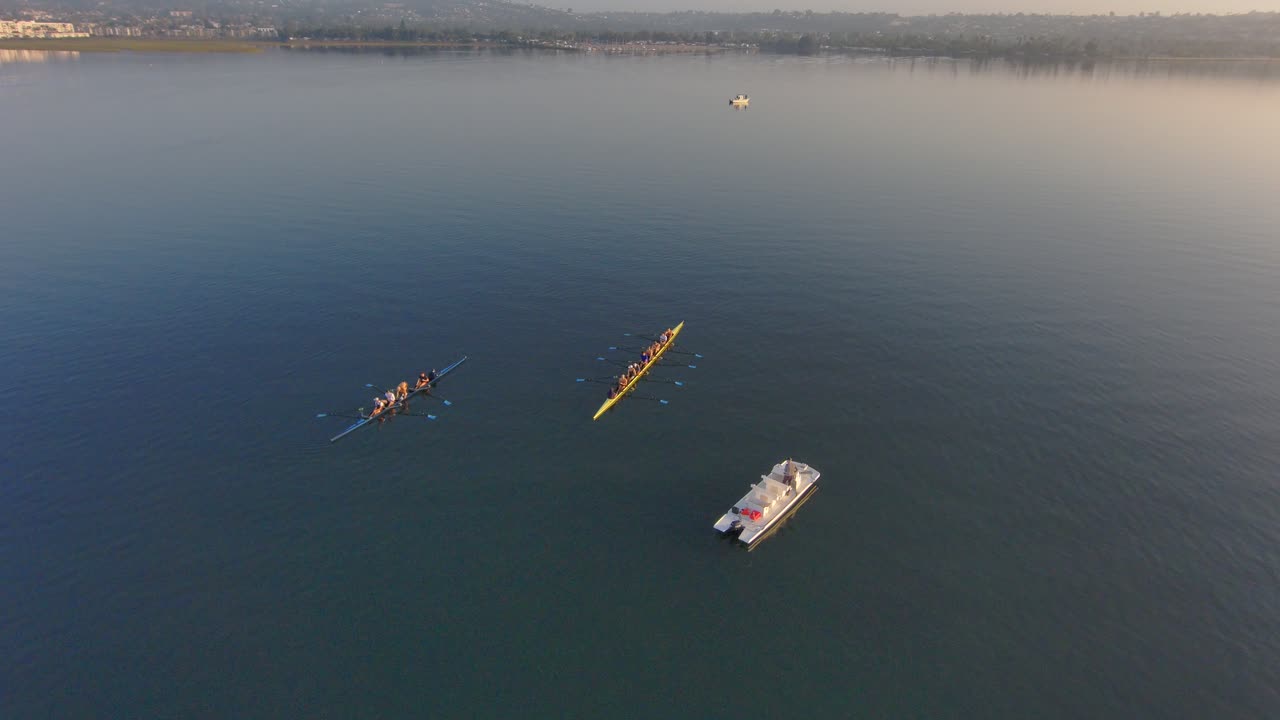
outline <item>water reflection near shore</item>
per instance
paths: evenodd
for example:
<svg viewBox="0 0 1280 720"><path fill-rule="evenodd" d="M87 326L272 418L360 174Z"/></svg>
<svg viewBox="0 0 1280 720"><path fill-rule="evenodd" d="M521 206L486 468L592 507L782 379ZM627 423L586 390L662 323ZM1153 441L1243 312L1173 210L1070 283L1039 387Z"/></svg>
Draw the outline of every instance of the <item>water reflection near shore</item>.
<svg viewBox="0 0 1280 720"><path fill-rule="evenodd" d="M79 59L80 51L61 51L16 49L0 49L0 64L15 63L40 63L71 60Z"/></svg>
<svg viewBox="0 0 1280 720"><path fill-rule="evenodd" d="M880 65L893 72L934 72L982 74L1011 74L1027 78L1054 78L1096 80L1155 78L1216 80L1221 79L1256 81L1267 83L1280 82L1280 61L1263 59L1131 59L1066 60L989 58L955 58L940 56L893 56L877 54L833 54L802 56L788 54L760 55L781 62ZM470 45L352 45L318 43L280 46L283 52L311 54L372 55L404 58L454 56L459 57L478 56L525 57L582 55L588 57L596 54L563 49L518 47L479 43ZM704 55L709 61L718 58L730 60L745 53L729 51Z"/></svg>
<svg viewBox="0 0 1280 720"><path fill-rule="evenodd" d="M883 62L894 71L914 71L983 74L1011 74L1026 78L1054 78L1096 80L1152 78L1164 78L1184 80L1243 80L1270 83L1280 82L1280 62L1263 59L1143 59L1121 60L1030 60L999 58L961 59L931 56L911 57L856 56L857 61Z"/></svg>
<svg viewBox="0 0 1280 720"><path fill-rule="evenodd" d="M507 56L548 54L546 50L479 44L467 45L351 45L317 43L319 44L292 44L279 46L281 51L289 53L329 55L376 55L407 58L422 57L434 58L448 56L480 56L484 55Z"/></svg>

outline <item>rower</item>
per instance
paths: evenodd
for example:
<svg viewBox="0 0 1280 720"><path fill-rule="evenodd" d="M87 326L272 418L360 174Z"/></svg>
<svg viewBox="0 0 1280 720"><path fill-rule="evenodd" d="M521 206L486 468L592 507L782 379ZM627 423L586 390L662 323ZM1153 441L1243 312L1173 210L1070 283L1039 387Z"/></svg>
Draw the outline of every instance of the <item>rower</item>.
<svg viewBox="0 0 1280 720"><path fill-rule="evenodd" d="M384 410L386 403L385 399L380 396L375 396L373 399L373 408L368 417L372 418Z"/></svg>
<svg viewBox="0 0 1280 720"><path fill-rule="evenodd" d="M642 364L648 364L650 358L650 354L648 350L641 353L641 360Z"/></svg>
<svg viewBox="0 0 1280 720"><path fill-rule="evenodd" d="M428 374L428 382L434 382L437 378L437 374L434 368Z"/></svg>
<svg viewBox="0 0 1280 720"><path fill-rule="evenodd" d="M389 408L394 405L397 401L395 393L391 390L387 390L384 395L386 399L386 403Z"/></svg>
<svg viewBox="0 0 1280 720"><path fill-rule="evenodd" d="M610 390L608 394L608 400L612 400L616 398L619 392L617 388L611 386Z"/></svg>
<svg viewBox="0 0 1280 720"><path fill-rule="evenodd" d="M414 389L418 390L426 386L429 386L430 382L426 372L420 372L415 385Z"/></svg>
<svg viewBox="0 0 1280 720"><path fill-rule="evenodd" d="M396 388L396 395L398 400L402 401L406 399L408 395L408 385L406 381L402 381Z"/></svg>

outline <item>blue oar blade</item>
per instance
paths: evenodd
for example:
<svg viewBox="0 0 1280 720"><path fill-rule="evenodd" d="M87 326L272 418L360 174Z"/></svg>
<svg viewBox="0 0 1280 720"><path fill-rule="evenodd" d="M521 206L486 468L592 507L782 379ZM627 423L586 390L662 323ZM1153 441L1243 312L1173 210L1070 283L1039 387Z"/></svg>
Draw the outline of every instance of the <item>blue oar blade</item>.
<svg viewBox="0 0 1280 720"><path fill-rule="evenodd" d="M598 362L599 361L602 361L606 359L603 357L597 357Z"/></svg>
<svg viewBox="0 0 1280 720"><path fill-rule="evenodd" d="M577 378L574 382L581 383L585 382L586 379L582 378Z"/></svg>
<svg viewBox="0 0 1280 720"><path fill-rule="evenodd" d="M452 404L452 402L448 400L443 400L443 404L446 406L451 406Z"/></svg>
<svg viewBox="0 0 1280 720"><path fill-rule="evenodd" d="M691 365L693 364L686 366L691 369L695 369L698 367L695 365Z"/></svg>
<svg viewBox="0 0 1280 720"><path fill-rule="evenodd" d="M436 420L438 416L429 414L425 416L428 418L426 419L432 420Z"/></svg>
<svg viewBox="0 0 1280 720"><path fill-rule="evenodd" d="M618 347L616 346L611 346L607 349L610 351L614 351L618 350Z"/></svg>
<svg viewBox="0 0 1280 720"><path fill-rule="evenodd" d="M696 354L694 354L697 359L703 359L704 357L703 355L695 353Z"/></svg>
<svg viewBox="0 0 1280 720"><path fill-rule="evenodd" d="M314 417L319 418L323 418L328 417L328 413L319 413Z"/></svg>
<svg viewBox="0 0 1280 720"><path fill-rule="evenodd" d="M659 400L660 404L665 405L669 404L667 400L663 399L661 399Z"/></svg>
<svg viewBox="0 0 1280 720"><path fill-rule="evenodd" d="M679 387L683 387L684 385L684 383L680 381L674 381L674 384Z"/></svg>

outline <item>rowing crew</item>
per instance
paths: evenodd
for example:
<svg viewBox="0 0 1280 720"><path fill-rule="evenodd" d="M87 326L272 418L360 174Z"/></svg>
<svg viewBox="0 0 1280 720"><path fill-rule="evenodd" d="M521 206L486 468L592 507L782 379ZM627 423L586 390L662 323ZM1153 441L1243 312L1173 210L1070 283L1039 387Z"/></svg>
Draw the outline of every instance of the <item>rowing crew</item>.
<svg viewBox="0 0 1280 720"><path fill-rule="evenodd" d="M668 329L660 335L658 339L641 353L641 366L647 365L651 359L655 358L674 334L674 329Z"/></svg>
<svg viewBox="0 0 1280 720"><path fill-rule="evenodd" d="M658 354L666 343L670 340L674 333L674 329L668 329L660 335L657 341L641 352L641 363L631 363L619 377L617 385L611 387L607 398L613 399L625 391L630 382L640 374Z"/></svg>
<svg viewBox="0 0 1280 720"><path fill-rule="evenodd" d="M407 381L403 381L392 390L388 390L382 395L373 397L373 411L366 417L371 418L376 416L388 409L393 409L397 403L403 403L411 393ZM425 394L430 394L430 386L437 376L436 372L433 368L430 372L420 372L412 392L421 392Z"/></svg>
<svg viewBox="0 0 1280 720"><path fill-rule="evenodd" d="M608 398L612 399L622 393L630 382L638 375L643 365L636 363L632 363L626 367L623 373L619 375L617 385L611 387Z"/></svg>

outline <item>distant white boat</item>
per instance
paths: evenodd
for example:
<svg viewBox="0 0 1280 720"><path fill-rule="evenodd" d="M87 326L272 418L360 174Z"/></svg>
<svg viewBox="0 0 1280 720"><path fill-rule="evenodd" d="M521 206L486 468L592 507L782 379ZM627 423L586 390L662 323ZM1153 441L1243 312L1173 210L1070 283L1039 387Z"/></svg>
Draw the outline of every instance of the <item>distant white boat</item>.
<svg viewBox="0 0 1280 720"><path fill-rule="evenodd" d="M750 547L763 538L786 517L797 509L817 487L820 472L808 465L789 459L774 466L770 474L751 486L751 490L714 524L714 528L722 534L736 536L738 540Z"/></svg>
<svg viewBox="0 0 1280 720"><path fill-rule="evenodd" d="M745 106L749 104L750 99L747 95L743 94L739 94L729 101L731 105L740 106Z"/></svg>

